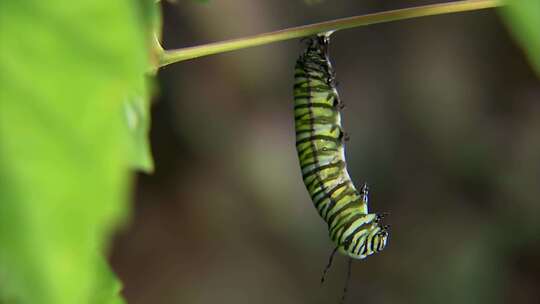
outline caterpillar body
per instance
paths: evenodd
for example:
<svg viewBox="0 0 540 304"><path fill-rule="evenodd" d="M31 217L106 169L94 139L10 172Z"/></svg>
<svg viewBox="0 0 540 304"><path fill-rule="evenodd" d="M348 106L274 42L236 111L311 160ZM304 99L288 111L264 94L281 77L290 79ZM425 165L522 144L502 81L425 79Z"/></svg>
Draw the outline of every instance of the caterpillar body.
<svg viewBox="0 0 540 304"><path fill-rule="evenodd" d="M329 35L320 35L309 39L307 48L297 61L295 66L294 103L296 146L304 183L320 216L327 222L330 239L335 243L336 250L354 259L361 259L385 249L388 237L388 227L381 224L382 214L368 212L368 187L364 183L360 191L356 189L347 171L344 147L347 136L342 128L340 111L343 107L336 88L335 74L328 55ZM332 256L325 272L330 265Z"/></svg>

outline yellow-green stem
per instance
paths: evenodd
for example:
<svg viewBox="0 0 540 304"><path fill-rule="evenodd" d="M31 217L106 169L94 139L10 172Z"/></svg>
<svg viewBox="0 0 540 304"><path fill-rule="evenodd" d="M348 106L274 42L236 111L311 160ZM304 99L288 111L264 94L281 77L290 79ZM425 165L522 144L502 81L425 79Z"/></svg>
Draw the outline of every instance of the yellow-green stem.
<svg viewBox="0 0 540 304"><path fill-rule="evenodd" d="M165 50L160 54L159 67L178 62L214 54L267 44L280 41L314 35L314 34L351 28L367 25L419 17L486 9L504 5L504 0L469 0L467 1L460 1L401 9L345 18L271 32L248 37L207 44L203 45L172 50Z"/></svg>

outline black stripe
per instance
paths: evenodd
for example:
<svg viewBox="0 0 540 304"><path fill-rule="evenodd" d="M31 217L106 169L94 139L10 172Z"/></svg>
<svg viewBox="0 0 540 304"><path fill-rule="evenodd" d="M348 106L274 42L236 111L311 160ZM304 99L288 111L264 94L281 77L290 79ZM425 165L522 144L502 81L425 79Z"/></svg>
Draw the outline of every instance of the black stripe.
<svg viewBox="0 0 540 304"><path fill-rule="evenodd" d="M358 232L358 237L355 242L354 246L351 248L350 252L356 254L358 246L364 245L367 239L368 233L369 232L365 232L362 231ZM361 240L365 237L365 238L362 242Z"/></svg>
<svg viewBox="0 0 540 304"><path fill-rule="evenodd" d="M295 100L302 99L306 99L310 100L313 96L312 97L309 93L308 95L295 94L294 98Z"/></svg>
<svg viewBox="0 0 540 304"><path fill-rule="evenodd" d="M317 140L323 140L333 142L337 144L341 144L341 140L338 140L340 139L335 137L324 135L313 135L296 141L296 145L299 145L307 142L311 142Z"/></svg>
<svg viewBox="0 0 540 304"><path fill-rule="evenodd" d="M324 196L316 201L314 203L317 209L319 206L319 204L327 198L332 202L333 202L332 195L338 190L342 188L347 186L350 182L351 181L347 181L340 184L335 185L332 189L327 192L325 192ZM318 194L321 192L317 193Z"/></svg>
<svg viewBox="0 0 540 304"><path fill-rule="evenodd" d="M294 110L300 109L303 108L320 108L335 109L335 106L327 103L314 102L316 103L301 104L297 105L294 106Z"/></svg>
<svg viewBox="0 0 540 304"><path fill-rule="evenodd" d="M331 175L324 179L315 179L308 184L306 184L306 187L309 193L310 191L311 193L310 188L313 187L315 184L315 182L319 182L320 185L316 185L319 186L323 186L326 182L340 178L341 172L337 172L337 173Z"/></svg>
<svg viewBox="0 0 540 304"><path fill-rule="evenodd" d="M297 72L294 74L294 78L301 78L317 80L317 81L324 82L327 80L327 77L320 77L316 75L310 74L303 71L301 72Z"/></svg>
<svg viewBox="0 0 540 304"><path fill-rule="evenodd" d="M360 250L359 254L360 252L360 255L366 255L367 253L367 248L368 250L367 245L368 245L367 243L367 239L366 242L364 242L365 247L364 245L363 250L364 251ZM369 239L369 234L368 237Z"/></svg>
<svg viewBox="0 0 540 304"><path fill-rule="evenodd" d="M357 254L355 251L355 254L359 255L363 255L362 252L363 251L365 250L366 246L366 240L365 243L364 241L359 249L359 251Z"/></svg>
<svg viewBox="0 0 540 304"><path fill-rule="evenodd" d="M327 220L328 229L331 235L335 235L337 231L336 232L336 228L341 227L350 220L355 218L357 214L358 215L362 213L356 212L352 212L347 214L338 220L336 221L328 222Z"/></svg>
<svg viewBox="0 0 540 304"><path fill-rule="evenodd" d="M366 232L359 235L359 236L353 247L351 251L352 253L356 253L357 247L361 244L360 241L364 235L366 235L366 239L367 239L368 232ZM365 239L362 243L365 243L366 240Z"/></svg>
<svg viewBox="0 0 540 304"><path fill-rule="evenodd" d="M298 134L299 135L306 133L324 132L324 130L308 129L304 129L302 130L297 130L295 134L296 134L298 138ZM327 151L331 149L336 152L337 152L337 149L329 148L327 148L326 147ZM331 132L335 131L331 129L330 132ZM344 141L340 140L341 143ZM321 149L318 150L321 151ZM306 138L308 137L303 137ZM315 133L314 135L316 135Z"/></svg>
<svg viewBox="0 0 540 304"><path fill-rule="evenodd" d="M315 57L315 56L310 58L306 58L302 61L297 61L295 68L304 70L305 72L312 71L327 74L330 72L329 67L325 59L324 59L319 56ZM311 59L311 63L309 60L306 59ZM317 62L312 62L314 61L319 61Z"/></svg>
<svg viewBox="0 0 540 304"><path fill-rule="evenodd" d="M326 76L327 72L326 71L310 69L309 70L305 70L302 66L298 66L298 65L294 67L294 73L295 71L294 77L301 77L308 78L303 75L305 75L315 78L319 78L324 81L327 77ZM314 73L321 74L326 77L323 77L322 78L318 75L313 75Z"/></svg>
<svg viewBox="0 0 540 304"><path fill-rule="evenodd" d="M302 149L301 154L299 151L299 157L301 161L308 159L314 156L314 154L321 155L332 155L339 151L338 150L337 148L324 148L316 150L315 149L313 153L310 152L308 153L305 152L311 147L306 148Z"/></svg>
<svg viewBox="0 0 540 304"><path fill-rule="evenodd" d="M321 165L320 159L319 161L318 159L310 162L300 162L301 169L304 170L306 167L314 165Z"/></svg>
<svg viewBox="0 0 540 304"><path fill-rule="evenodd" d="M330 221L327 219L328 215L333 208L337 203L338 202L348 196L355 194L356 190L352 187L351 187L346 190L342 192L339 196L335 198L334 202L329 205L328 206L324 216L328 223Z"/></svg>
<svg viewBox="0 0 540 304"><path fill-rule="evenodd" d="M337 163L332 163L318 167L304 174L303 175L303 179L305 179L311 175L323 170L333 168L341 168L344 166L344 162L340 160L341 161L335 162Z"/></svg>
<svg viewBox="0 0 540 304"><path fill-rule="evenodd" d="M308 82L305 82L301 83L295 84L293 88L298 90L305 89L309 88L311 92L323 93L333 89L333 88L327 85L311 85L307 84L309 85L305 87L300 86L305 84Z"/></svg>
<svg viewBox="0 0 540 304"><path fill-rule="evenodd" d="M376 238L376 235L373 235L370 243L370 248L368 248L372 251L375 251L375 247L374 243Z"/></svg>
<svg viewBox="0 0 540 304"><path fill-rule="evenodd" d="M306 71L309 75L317 74L321 74L323 76L327 79L331 76L331 72L327 69L326 68L320 69L315 66L315 64L308 64Z"/></svg>
<svg viewBox="0 0 540 304"><path fill-rule="evenodd" d="M341 129L340 125L336 124L329 124L331 125L330 132L334 132L337 129ZM320 131L322 130L308 129L304 129L302 130L298 130L296 131L298 135L299 134L303 133L306 131ZM303 122L309 121L307 120L298 120L295 122L303 124L300 125L296 127L301 127L307 125L312 125L308 123L307 124ZM324 124L326 124L325 122Z"/></svg>
<svg viewBox="0 0 540 304"><path fill-rule="evenodd" d="M332 122L334 121L334 117L328 117L325 116L321 117L315 117L308 119L296 120L297 124L299 122L303 123L316 124L329 124L336 125Z"/></svg>
<svg viewBox="0 0 540 304"><path fill-rule="evenodd" d="M306 80L302 81L297 81L292 88L296 90L307 89L309 85L310 89L318 92L322 92L330 90L334 89L324 81L317 80L318 82L322 82L322 84L316 84L318 85L312 84L310 86L310 81L308 80L313 80L315 79L306 78Z"/></svg>
<svg viewBox="0 0 540 304"><path fill-rule="evenodd" d="M301 165L301 169L303 169L308 166L314 165L320 163L317 161L319 160L305 163L301 162L300 167Z"/></svg>
<svg viewBox="0 0 540 304"><path fill-rule="evenodd" d="M297 62L297 67L301 67L305 70L313 71L317 71L325 73L328 73L330 69L327 60L319 54L315 53L317 54L310 54L311 56L308 55L303 61Z"/></svg>
<svg viewBox="0 0 540 304"><path fill-rule="evenodd" d="M299 79L297 78L302 78L315 80L326 84L329 86L332 86L330 82L329 81L331 78L331 74L328 72L320 70L312 69L308 70L303 73L295 73L294 77L297 81Z"/></svg>
<svg viewBox="0 0 540 304"><path fill-rule="evenodd" d="M297 130L296 133L297 136L304 133L311 133L315 131L315 129L306 129L302 130Z"/></svg>
<svg viewBox="0 0 540 304"><path fill-rule="evenodd" d="M294 118L296 122L303 122L309 119L311 119L311 117L307 118L303 118L307 115L312 113L312 110L310 110L317 107L307 107L309 110L310 111L306 113L296 114ZM321 115L316 118L326 118L331 121L335 119L337 113L340 113L331 106L330 107L325 109L333 111L331 112L330 112L328 116ZM319 107L317 108L321 108L323 107Z"/></svg>
<svg viewBox="0 0 540 304"><path fill-rule="evenodd" d="M348 238L351 242L357 234L361 231L367 228L365 227L371 225L371 222L366 222L368 223L364 223L358 227L353 231L350 234L347 238L347 240ZM346 249L348 249L347 247Z"/></svg>
<svg viewBox="0 0 540 304"><path fill-rule="evenodd" d="M343 206L342 207L342 208L337 211L329 218L328 218L327 222L330 223L335 219L335 217L341 214L347 210L357 208L361 206L361 201L360 199L354 200L351 199L351 201ZM336 199L336 203L340 202L338 201L340 200ZM356 204L359 204L357 207ZM342 198L345 199L345 197Z"/></svg>
<svg viewBox="0 0 540 304"><path fill-rule="evenodd" d="M355 216L353 216L349 221L348 220L346 225L344 225L345 229L342 230L339 234L338 236L337 231L334 231L337 233L334 233L335 235L336 240L341 240L343 237L345 233L354 223L356 221L361 218L366 216L366 214L358 214ZM365 223L361 225L354 231L358 230L358 228L362 227L366 224Z"/></svg>
<svg viewBox="0 0 540 304"><path fill-rule="evenodd" d="M339 99L339 97L335 92L331 91L330 91L326 98L327 101L330 101L332 98Z"/></svg>
<svg viewBox="0 0 540 304"><path fill-rule="evenodd" d="M309 112L302 114L297 115L293 118L297 121L303 121L303 119L300 119L306 116L309 116L307 117L311 118L312 114L310 110Z"/></svg>
<svg viewBox="0 0 540 304"><path fill-rule="evenodd" d="M335 203L335 199L338 199L343 193L347 191L348 190L344 190L337 198L332 198L332 195L338 190L349 185L350 183L350 181L346 181L336 185L327 193L326 194L327 197L330 198L330 204ZM320 201L318 201L314 203L318 209L320 202ZM327 209L329 208L328 206Z"/></svg>
<svg viewBox="0 0 540 304"><path fill-rule="evenodd" d="M342 223L337 225L335 228L331 229L331 239L337 243L341 238L343 234L352 224L356 220L366 215L362 214L354 214L350 219L346 221L342 221ZM342 230L340 236L338 239L337 234L337 232L343 227L344 227L343 232Z"/></svg>

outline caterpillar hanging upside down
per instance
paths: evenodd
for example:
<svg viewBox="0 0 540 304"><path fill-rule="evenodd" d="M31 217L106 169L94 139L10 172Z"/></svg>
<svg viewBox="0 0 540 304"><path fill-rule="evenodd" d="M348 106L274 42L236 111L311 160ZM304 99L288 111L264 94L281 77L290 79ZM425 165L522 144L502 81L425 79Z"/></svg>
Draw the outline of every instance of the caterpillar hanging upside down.
<svg viewBox="0 0 540 304"><path fill-rule="evenodd" d="M309 38L307 50L298 58L295 66L294 103L296 138L296 145L304 182L318 212L328 225L330 238L335 244L336 248L332 254L325 273L330 266L333 255L337 250L353 259L363 259L384 249L388 238L388 227L381 224L382 214L368 212L368 187L364 183L359 193L347 172L344 148L344 142L349 138L342 129L340 111L343 107L336 89L335 74L328 55L329 33Z"/></svg>

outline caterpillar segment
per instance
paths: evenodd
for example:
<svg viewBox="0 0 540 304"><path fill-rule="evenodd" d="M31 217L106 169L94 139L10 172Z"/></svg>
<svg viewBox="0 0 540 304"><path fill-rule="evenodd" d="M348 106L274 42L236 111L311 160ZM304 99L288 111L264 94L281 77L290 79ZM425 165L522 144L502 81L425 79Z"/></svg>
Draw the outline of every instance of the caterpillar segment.
<svg viewBox="0 0 540 304"><path fill-rule="evenodd" d="M354 259L363 259L386 248L388 237L388 226L381 225L382 214L368 212L368 188L365 183L359 192L354 185L347 171L344 142L349 138L342 128L340 111L343 107L336 88L335 74L328 55L329 35L320 35L309 39L307 49L297 60L295 68L294 99L294 109L296 136L296 146L304 183L319 214L328 224L329 236L336 246L336 250Z"/></svg>

